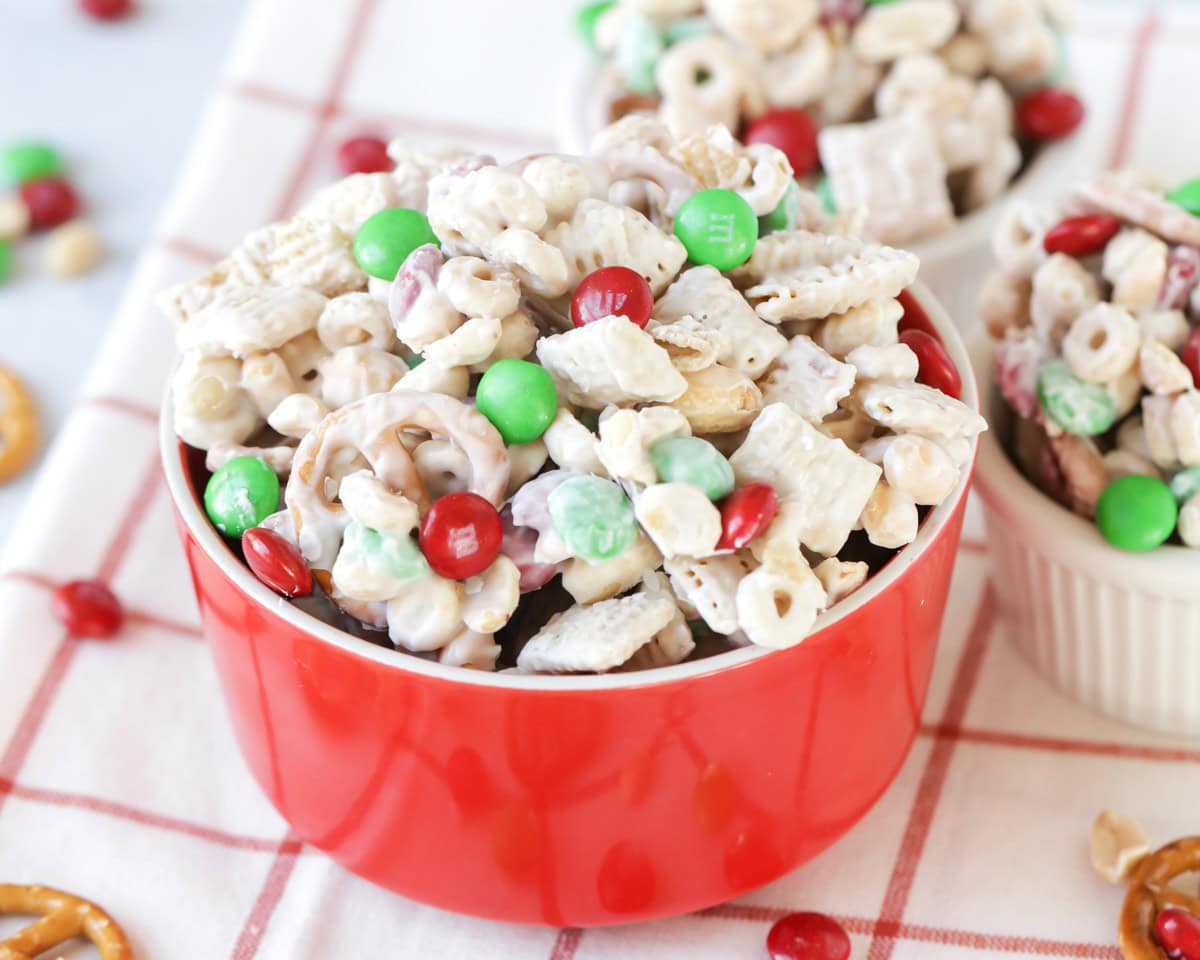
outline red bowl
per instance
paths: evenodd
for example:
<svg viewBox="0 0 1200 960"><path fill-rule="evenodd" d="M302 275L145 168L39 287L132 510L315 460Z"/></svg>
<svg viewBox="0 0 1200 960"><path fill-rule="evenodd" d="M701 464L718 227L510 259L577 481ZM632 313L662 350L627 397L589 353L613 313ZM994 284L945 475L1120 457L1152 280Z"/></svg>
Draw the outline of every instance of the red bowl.
<svg viewBox="0 0 1200 960"><path fill-rule="evenodd" d="M162 435L163 460L203 620L240 747L260 786L299 836L357 874L414 900L486 918L561 926L595 926L677 915L730 899L785 874L835 841L868 811L897 774L918 728L958 544L970 476L965 475L953 495L927 516L916 539L856 593L825 615L805 642L786 650L741 649L700 661L636 674L551 677L489 674L449 667L371 645L313 619L261 586L209 525L189 475L187 452L173 434L167 408ZM964 399L978 408L971 367L952 323L928 294L919 295L964 377Z"/></svg>

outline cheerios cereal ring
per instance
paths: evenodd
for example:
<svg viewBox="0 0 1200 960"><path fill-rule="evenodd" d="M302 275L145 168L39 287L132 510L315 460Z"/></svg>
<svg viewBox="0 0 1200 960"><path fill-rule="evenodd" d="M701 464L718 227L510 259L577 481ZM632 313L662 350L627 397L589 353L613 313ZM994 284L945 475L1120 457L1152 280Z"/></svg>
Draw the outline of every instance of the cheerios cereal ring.
<svg viewBox="0 0 1200 960"><path fill-rule="evenodd" d="M20 380L9 370L0 365L0 483L6 482L22 471L28 464L36 451L39 434L39 425L37 412L30 394Z"/></svg>
<svg viewBox="0 0 1200 960"><path fill-rule="evenodd" d="M334 559L344 524L343 510L327 483L345 463L347 454L363 458L381 481L419 506L422 515L429 506L429 496L408 450L400 439L401 430L421 430L452 440L466 455L470 468L469 490L499 507L505 495L509 472L509 460L503 440L493 425L472 407L446 395L399 389L367 396L330 414L305 437L297 450L286 496L302 553L314 568L328 570Z"/></svg>
<svg viewBox="0 0 1200 960"><path fill-rule="evenodd" d="M70 894L47 887L0 884L0 914L19 914L37 916L41 918L0 943L0 960L30 960L75 937L86 936L96 947L102 960L132 960L133 952L123 931L107 913L95 904Z"/></svg>

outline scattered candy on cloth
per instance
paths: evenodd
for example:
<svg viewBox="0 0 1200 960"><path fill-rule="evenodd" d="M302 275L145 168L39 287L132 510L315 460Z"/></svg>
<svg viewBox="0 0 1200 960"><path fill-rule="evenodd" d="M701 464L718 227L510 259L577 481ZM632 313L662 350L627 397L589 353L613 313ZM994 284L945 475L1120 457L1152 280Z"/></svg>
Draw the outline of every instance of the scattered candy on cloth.
<svg viewBox="0 0 1200 960"><path fill-rule="evenodd" d="M5 552L0 575L0 882L47 884L98 902L124 927L138 957L323 959L333 954L516 960L603 960L632 957L762 960L772 924L794 910L829 914L849 935L854 958L1118 957L1115 931L1124 892L1097 879L1088 862L1088 825L1107 806L1137 818L1155 838L1195 833L1194 798L1200 788L1200 748L1105 721L1063 699L1024 667L999 630L976 518L970 518L921 733L896 782L862 823L814 862L739 901L690 916L637 926L580 932L500 925L432 910L370 886L296 841L253 784L235 746L197 621L158 465L156 414L173 354L172 332L150 301L158 290L199 273L255 226L290 215L313 190L337 175L337 146L363 132L418 137L506 157L553 149L542 125L556 104L527 100L555 93L514 65L536 63L544 81L573 54L564 24L561 51L547 51L547 31L563 11L557 4L480 5L471 32L464 32L461 5L428 5L418 32L401 0L260 0L251 7L223 84L155 239L147 249L77 410L58 436L27 510ZM1200 132L1179 120L1200 37L1200 11L1172 8L1154 18L1124 2L1092 5L1074 44L1086 100L1113 105L1097 130L1096 163L1150 165L1172 183L1194 175ZM93 579L109 584L124 609L124 624L108 639L73 639L55 617L51 595L63 583ZM472 71L442 71L437 88L428 85L430 63L471 62Z"/></svg>

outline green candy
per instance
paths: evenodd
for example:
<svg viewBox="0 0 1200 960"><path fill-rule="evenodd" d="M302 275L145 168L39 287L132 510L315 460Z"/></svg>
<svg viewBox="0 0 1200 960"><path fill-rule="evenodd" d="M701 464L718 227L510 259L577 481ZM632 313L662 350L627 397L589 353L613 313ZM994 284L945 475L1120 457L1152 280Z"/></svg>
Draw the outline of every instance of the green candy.
<svg viewBox="0 0 1200 960"><path fill-rule="evenodd" d="M1067 79L1068 65L1069 59L1066 34L1061 25L1052 22L1047 25L1055 37L1056 55L1054 63L1042 82L1043 86L1063 86Z"/></svg>
<svg viewBox="0 0 1200 960"><path fill-rule="evenodd" d="M205 488L204 495L205 511L213 524L223 535L239 539L245 531L258 525L268 516L277 511L280 499L280 483L278 477L265 460L259 457L239 456L230 460L212 474Z"/></svg>
<svg viewBox="0 0 1200 960"><path fill-rule="evenodd" d="M1112 427L1117 415L1115 402L1104 386L1085 381L1072 374L1063 360L1055 359L1043 365L1038 374L1037 387L1039 400L1047 415L1066 432L1081 436L1094 436L1105 433Z"/></svg>
<svg viewBox="0 0 1200 960"><path fill-rule="evenodd" d="M417 543L410 537L402 538L383 533L355 521L347 526L343 538L343 548L351 552L351 556L361 560L378 575L388 575L400 579L409 579L429 575L430 568Z"/></svg>
<svg viewBox="0 0 1200 960"><path fill-rule="evenodd" d="M759 236L779 231L793 230L798 222L800 209L800 201L799 186L795 180L791 180L788 185L779 203L769 214L759 218Z"/></svg>
<svg viewBox="0 0 1200 960"><path fill-rule="evenodd" d="M361 268L371 276L393 281L402 264L412 251L426 244L441 245L425 215L419 211L407 208L386 208L369 217L359 228L355 236L353 246L354 255Z"/></svg>
<svg viewBox="0 0 1200 960"><path fill-rule="evenodd" d="M29 181L59 175L63 170L62 160L58 153L48 145L34 142L14 142L0 149L0 182L15 186L19 186Z"/></svg>
<svg viewBox="0 0 1200 960"><path fill-rule="evenodd" d="M414 369L425 362L425 358L419 354L414 354L404 357L404 360L409 369Z"/></svg>
<svg viewBox="0 0 1200 960"><path fill-rule="evenodd" d="M679 482L691 484L701 489L710 500L717 501L733 491L735 484L733 469L728 460L709 442L696 437L669 437L655 443L648 451L660 483Z"/></svg>
<svg viewBox="0 0 1200 960"><path fill-rule="evenodd" d="M655 22L646 16L634 16L627 21L618 40L615 61L627 86L632 92L651 96L657 92L655 73L658 60L664 49L663 38Z"/></svg>
<svg viewBox="0 0 1200 960"><path fill-rule="evenodd" d="M685 247L691 262L700 265L711 265L722 271L730 270L746 262L753 252L759 229L758 220L748 202L733 191L724 189L708 189L696 193L683 204L676 217L674 231Z"/></svg>
<svg viewBox="0 0 1200 960"><path fill-rule="evenodd" d="M1169 487L1177 503L1181 505L1185 503L1198 493L1200 493L1200 467L1189 467L1180 470L1170 480Z"/></svg>
<svg viewBox="0 0 1200 960"><path fill-rule="evenodd" d="M814 191L821 201L823 209L826 213L831 215L836 214L838 210L836 200L833 193L831 184L827 176L822 176L815 186Z"/></svg>
<svg viewBox="0 0 1200 960"><path fill-rule="evenodd" d="M12 249L11 245L7 240L0 239L0 283L6 281L11 274L13 262Z"/></svg>
<svg viewBox="0 0 1200 960"><path fill-rule="evenodd" d="M1139 552L1149 551L1163 544L1175 531L1178 515L1178 506L1170 488L1158 479L1141 475L1129 475L1112 482L1101 495L1096 505L1096 522L1101 533L1108 542L1123 550Z"/></svg>
<svg viewBox="0 0 1200 960"><path fill-rule="evenodd" d="M587 3L577 9L574 18L575 29L584 42L594 51L598 51L596 40L596 24L600 17L615 5L615 0L596 0L596 2Z"/></svg>
<svg viewBox="0 0 1200 960"><path fill-rule="evenodd" d="M549 373L541 365L518 359L509 358L500 360L488 368L479 382L475 396L476 407L497 429L506 443L513 444L529 443L541 437L554 418L558 408L557 390Z"/></svg>
<svg viewBox="0 0 1200 960"><path fill-rule="evenodd" d="M554 530L575 556L594 563L616 557L632 546L638 536L638 527L632 502L616 483L591 475L571 477L559 485L547 497L548 510Z"/></svg>
<svg viewBox="0 0 1200 960"><path fill-rule="evenodd" d="M1194 216L1200 216L1200 178L1194 178L1180 185L1165 196L1169 201L1181 207Z"/></svg>
<svg viewBox="0 0 1200 960"><path fill-rule="evenodd" d="M680 19L667 24L663 31L663 39L668 47L696 37L709 35L716 32L712 23L706 16L693 16Z"/></svg>

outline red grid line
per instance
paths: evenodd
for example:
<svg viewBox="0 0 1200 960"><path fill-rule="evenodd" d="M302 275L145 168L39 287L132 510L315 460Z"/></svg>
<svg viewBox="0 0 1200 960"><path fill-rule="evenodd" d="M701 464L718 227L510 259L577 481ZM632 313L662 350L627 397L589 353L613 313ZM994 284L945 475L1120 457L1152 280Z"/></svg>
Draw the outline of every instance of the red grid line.
<svg viewBox="0 0 1200 960"><path fill-rule="evenodd" d="M577 951L584 931L577 928L566 928L560 930L552 947L548 960L574 960Z"/></svg>
<svg viewBox="0 0 1200 960"><path fill-rule="evenodd" d="M959 546L960 551L978 555L986 554L987 550L986 542L972 538L961 538Z"/></svg>
<svg viewBox="0 0 1200 960"><path fill-rule="evenodd" d="M300 849L300 841L290 832L276 845L276 856L268 872L263 886L235 943L230 960L251 960L256 956L273 914L282 896L297 860Z"/></svg>
<svg viewBox="0 0 1200 960"><path fill-rule="evenodd" d="M1037 937L1005 935L900 922L893 934L882 934L902 940L1001 952L1030 953L1042 956L1120 960L1121 956L1119 949L1110 945L1058 940ZM773 923L792 912L788 909L751 905L725 904L697 913L697 917L760 923ZM834 915L834 919L850 933L862 935L878 935L884 921L859 917Z"/></svg>
<svg viewBox="0 0 1200 960"><path fill-rule="evenodd" d="M14 783L48 714L80 642L67 632L62 638L19 722L0 761L0 812L10 792L3 782ZM157 453L155 449L130 502L98 567L97 578L103 581L110 580L119 567L138 528L146 515L162 476Z"/></svg>
<svg viewBox="0 0 1200 960"><path fill-rule="evenodd" d="M1200 764L1200 750L1113 742L1060 738L1001 731L992 731L941 724L922 726L921 733L926 736L978 744L1019 749L1029 749L1061 753L1090 755L1124 759L1136 759L1170 763Z"/></svg>
<svg viewBox="0 0 1200 960"><path fill-rule="evenodd" d="M259 852L276 852L279 848L278 840L240 835L179 818L155 813L99 797L44 788L31 787L0 778L0 791L30 803L77 809L202 840L235 849ZM294 846L297 853L301 845L298 841Z"/></svg>
<svg viewBox="0 0 1200 960"><path fill-rule="evenodd" d="M1133 134L1142 102L1143 87L1153 43L1160 31L1161 25L1157 9L1152 9L1144 17L1134 37L1125 87L1109 161L1110 168L1118 168L1127 162L1132 145Z"/></svg>
<svg viewBox="0 0 1200 960"><path fill-rule="evenodd" d="M83 398L78 405L82 407L95 407L109 409L124 413L130 416L147 422L156 426L160 418L158 408L125 397L104 394L106 395L94 395Z"/></svg>
<svg viewBox="0 0 1200 960"><path fill-rule="evenodd" d="M868 960L890 960L895 946L894 936L899 929L946 779L956 743L954 739L939 739L934 744L924 770L883 902L879 920L868 951ZM995 599L990 581L985 583L952 684L943 714L942 725L949 727L961 726L971 696L974 691L995 618Z"/></svg>

